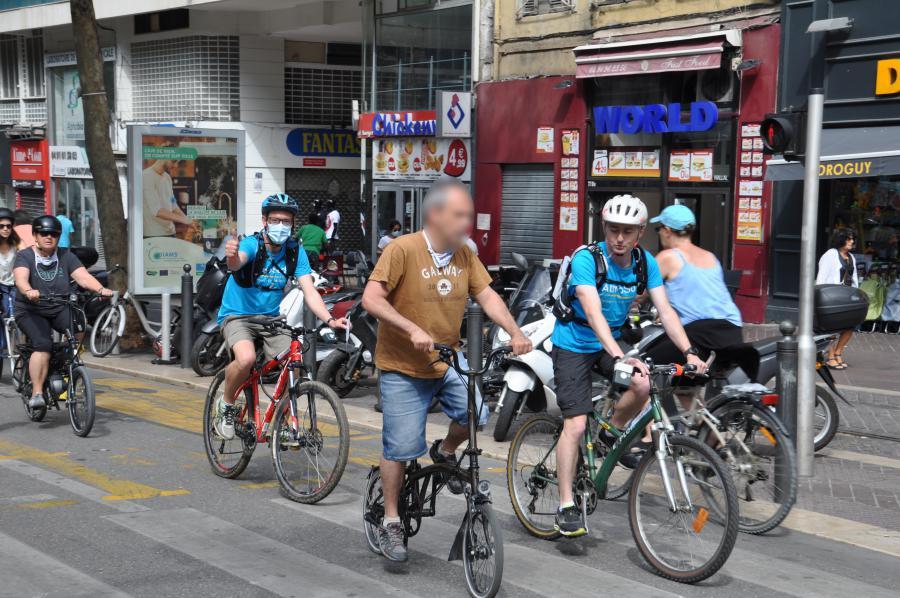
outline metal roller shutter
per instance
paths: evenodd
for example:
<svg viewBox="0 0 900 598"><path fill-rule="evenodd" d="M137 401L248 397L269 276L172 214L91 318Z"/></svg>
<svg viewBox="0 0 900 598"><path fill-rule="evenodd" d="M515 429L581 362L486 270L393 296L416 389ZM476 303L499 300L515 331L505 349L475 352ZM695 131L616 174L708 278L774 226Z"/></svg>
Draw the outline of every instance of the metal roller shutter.
<svg viewBox="0 0 900 598"><path fill-rule="evenodd" d="M554 211L554 172L553 165L531 164L529 165L507 165L503 167L502 187L501 242L501 263L511 263L510 252L519 252L530 261L552 258Z"/></svg>

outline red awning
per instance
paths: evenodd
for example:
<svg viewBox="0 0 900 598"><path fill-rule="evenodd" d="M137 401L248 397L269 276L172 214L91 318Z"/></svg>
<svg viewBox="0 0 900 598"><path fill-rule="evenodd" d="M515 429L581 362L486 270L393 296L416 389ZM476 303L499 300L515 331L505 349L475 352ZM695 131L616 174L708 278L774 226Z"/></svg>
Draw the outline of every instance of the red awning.
<svg viewBox="0 0 900 598"><path fill-rule="evenodd" d="M725 39L723 37L712 40L688 40L676 43L653 43L649 39L647 44L618 44L583 46L575 49L576 57L576 78L634 75L678 71L713 69L720 67Z"/></svg>

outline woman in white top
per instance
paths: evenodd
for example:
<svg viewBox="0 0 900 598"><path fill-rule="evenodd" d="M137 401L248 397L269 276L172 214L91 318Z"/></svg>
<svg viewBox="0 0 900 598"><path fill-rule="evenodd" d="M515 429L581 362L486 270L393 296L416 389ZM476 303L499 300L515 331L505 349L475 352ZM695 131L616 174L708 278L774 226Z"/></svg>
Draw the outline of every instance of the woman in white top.
<svg viewBox="0 0 900 598"><path fill-rule="evenodd" d="M6 208L0 208L0 317L5 317L12 313L12 304L15 298L15 285L13 273L13 264L16 256L17 248L21 241L14 228L14 213ZM5 335L0 331L0 354L5 355Z"/></svg>
<svg viewBox="0 0 900 598"><path fill-rule="evenodd" d="M380 239L377 245L377 255L381 255L389 243L402 234L402 224L397 220L392 220L389 225L384 235Z"/></svg>
<svg viewBox="0 0 900 598"><path fill-rule="evenodd" d="M855 234L852 229L842 228L835 231L831 248L822 255L819 261L816 284L842 284L848 286L858 287L859 284L855 258L851 252L855 244ZM845 369L848 365L841 359L844 349L852 337L853 330L846 330L841 332L836 343L829 348L827 356L826 366L832 369Z"/></svg>

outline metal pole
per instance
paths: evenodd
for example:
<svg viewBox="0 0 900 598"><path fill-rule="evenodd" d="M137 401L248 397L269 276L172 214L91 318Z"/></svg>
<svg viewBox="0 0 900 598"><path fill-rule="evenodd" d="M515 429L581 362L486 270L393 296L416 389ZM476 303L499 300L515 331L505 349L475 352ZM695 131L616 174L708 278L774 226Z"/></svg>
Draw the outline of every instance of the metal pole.
<svg viewBox="0 0 900 598"><path fill-rule="evenodd" d="M304 356L304 363L308 372L311 380L315 380L317 371L317 328L318 320L312 310L305 306L303 316L303 324L306 329L312 331L306 335L306 353Z"/></svg>
<svg viewBox="0 0 900 598"><path fill-rule="evenodd" d="M161 349L159 363L166 364L171 361L171 340L170 336L171 320L171 294L167 292L163 292L161 299L161 328L160 335Z"/></svg>
<svg viewBox="0 0 900 598"><path fill-rule="evenodd" d="M193 342L193 290L194 281L191 272L191 266L188 264L184 264L181 280L181 328L180 349L181 365L182 369L191 367L191 353Z"/></svg>
<svg viewBox="0 0 900 598"><path fill-rule="evenodd" d="M776 409L777 414L787 429L792 441L796 446L797 418L797 383L798 363L797 342L793 336L796 330L793 322L786 320L780 324L779 329L784 338L777 343L777 349L778 371L776 381L776 391L779 397ZM790 483L790 473L784 463L775 462L775 502L781 502L782 496L782 490L788 488Z"/></svg>
<svg viewBox="0 0 900 598"><path fill-rule="evenodd" d="M483 364L483 341L484 313L480 305L476 302L470 300L467 305L466 310L467 332L467 359L470 369L480 369ZM477 388L481 391L481 375L476 380Z"/></svg>

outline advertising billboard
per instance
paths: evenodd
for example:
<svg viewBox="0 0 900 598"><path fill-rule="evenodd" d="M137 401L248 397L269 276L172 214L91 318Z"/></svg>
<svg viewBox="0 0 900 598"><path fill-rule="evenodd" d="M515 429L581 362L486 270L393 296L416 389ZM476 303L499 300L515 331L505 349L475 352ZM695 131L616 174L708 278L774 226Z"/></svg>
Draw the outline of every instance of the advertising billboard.
<svg viewBox="0 0 900 598"><path fill-rule="evenodd" d="M244 132L238 130L192 129L163 126L131 126L129 130L128 158L129 162L130 284L135 294L153 294L165 292L179 292L184 264L190 265L195 280L202 274L206 263L213 255L224 255L224 242L244 226Z"/></svg>

